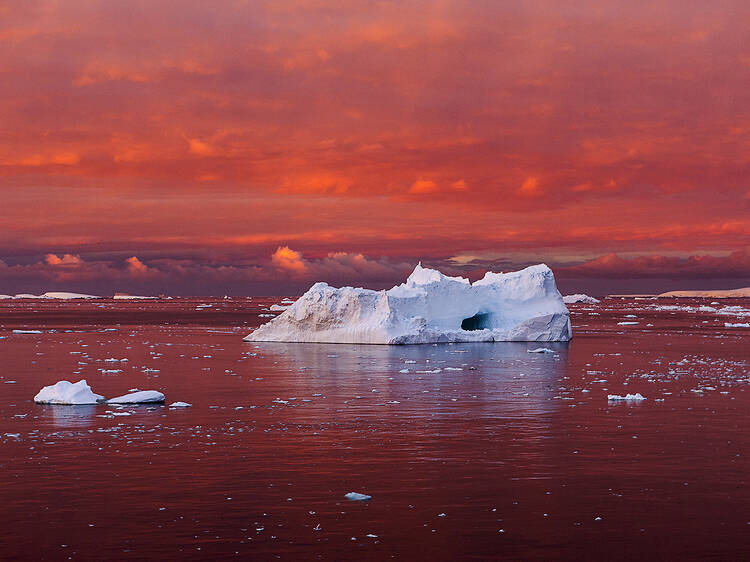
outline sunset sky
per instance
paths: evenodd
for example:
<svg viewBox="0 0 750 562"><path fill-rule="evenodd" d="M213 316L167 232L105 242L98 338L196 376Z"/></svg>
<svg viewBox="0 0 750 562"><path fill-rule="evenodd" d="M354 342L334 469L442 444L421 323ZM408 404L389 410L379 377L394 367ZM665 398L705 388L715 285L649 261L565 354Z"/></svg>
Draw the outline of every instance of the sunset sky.
<svg viewBox="0 0 750 562"><path fill-rule="evenodd" d="M409 1L263 0L209 2L194 0L2 0L0 14L0 293L54 290L188 294L278 294L299 292L315 280L384 288L402 279L417 261L474 278L486 269L507 270L543 261L552 267L563 292L636 292L688 288L728 288L750 286L750 6L748 1L640 0Z"/></svg>

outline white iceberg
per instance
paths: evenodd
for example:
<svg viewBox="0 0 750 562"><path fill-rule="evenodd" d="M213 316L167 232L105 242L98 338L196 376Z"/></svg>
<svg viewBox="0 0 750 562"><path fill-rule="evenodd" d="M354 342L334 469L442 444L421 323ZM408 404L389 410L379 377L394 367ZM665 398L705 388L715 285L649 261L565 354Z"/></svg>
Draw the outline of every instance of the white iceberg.
<svg viewBox="0 0 750 562"><path fill-rule="evenodd" d="M269 310L273 312L277 312L284 311L291 307L291 304L274 304L269 307Z"/></svg>
<svg viewBox="0 0 750 562"><path fill-rule="evenodd" d="M585 294L573 294L571 295L565 295L563 298L563 302L566 304L596 304L600 302L600 300Z"/></svg>
<svg viewBox="0 0 750 562"><path fill-rule="evenodd" d="M11 331L14 334L42 334L42 330L28 329L15 329Z"/></svg>
<svg viewBox="0 0 750 562"><path fill-rule="evenodd" d="M181 401L177 401L172 403L168 406L171 408L181 408L190 407L193 405L192 404L185 402Z"/></svg>
<svg viewBox="0 0 750 562"><path fill-rule="evenodd" d="M162 403L165 401L165 397L163 393L156 391L137 391L107 400L107 404L134 404L157 403Z"/></svg>
<svg viewBox="0 0 750 562"><path fill-rule="evenodd" d="M75 299L97 299L101 297L93 295L75 293L67 292L47 292L43 294L42 293L41 298L54 299L68 300Z"/></svg>
<svg viewBox="0 0 750 562"><path fill-rule="evenodd" d="M354 501L364 501L371 500L372 496L365 494L354 492L348 492L344 497L349 500Z"/></svg>
<svg viewBox="0 0 750 562"><path fill-rule="evenodd" d="M78 405L86 405L95 404L104 401L104 396L93 393L85 379L75 383L63 380L53 385L42 388L34 398L34 403L47 404Z"/></svg>
<svg viewBox="0 0 750 562"><path fill-rule="evenodd" d="M569 341L572 334L568 311L556 286L552 271L544 264L532 266L520 271L507 273L487 272L483 279L471 283L466 278L446 276L436 270L423 268L419 263L405 283L386 291L377 291L353 287L334 288L324 283L316 283L288 309L244 338L249 341L391 344L512 341Z"/></svg>
<svg viewBox="0 0 750 562"><path fill-rule="evenodd" d="M527 350L528 353L554 353L554 350L548 348L544 348L540 347L541 348L530 349L532 350Z"/></svg>
<svg viewBox="0 0 750 562"><path fill-rule="evenodd" d="M647 399L639 393L635 394L626 394L625 396L617 395L612 394L608 395L608 401L642 401Z"/></svg>

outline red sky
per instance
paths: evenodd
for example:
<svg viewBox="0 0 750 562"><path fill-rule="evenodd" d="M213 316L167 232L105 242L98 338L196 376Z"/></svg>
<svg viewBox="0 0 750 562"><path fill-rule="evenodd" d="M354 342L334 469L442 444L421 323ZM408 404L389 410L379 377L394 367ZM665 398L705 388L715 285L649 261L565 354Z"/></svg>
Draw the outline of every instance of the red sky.
<svg viewBox="0 0 750 562"><path fill-rule="evenodd" d="M554 268L562 290L614 291L750 285L750 3L743 1L419 1L155 1L3 0L0 9L0 292L64 289L108 293L119 290L196 294L295 292L315 280L386 287L396 281L418 261L474 276L484 269L506 270L543 260Z"/></svg>

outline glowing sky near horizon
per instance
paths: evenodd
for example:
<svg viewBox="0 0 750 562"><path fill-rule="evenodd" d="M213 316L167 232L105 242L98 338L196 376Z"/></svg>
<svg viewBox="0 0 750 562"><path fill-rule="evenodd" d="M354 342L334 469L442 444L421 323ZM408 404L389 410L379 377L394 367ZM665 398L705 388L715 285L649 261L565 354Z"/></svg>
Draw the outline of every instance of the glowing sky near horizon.
<svg viewBox="0 0 750 562"><path fill-rule="evenodd" d="M304 287L311 279L382 284L399 279L418 259L456 272L511 268L538 261L550 263L559 278L587 279L604 290L612 278L669 279L682 286L719 279L737 286L750 285L750 4L744 1L474 1L396 2L312 1L154 1L6 0L0 6L0 293L39 288L129 288L176 293L240 288L266 291L279 280Z"/></svg>

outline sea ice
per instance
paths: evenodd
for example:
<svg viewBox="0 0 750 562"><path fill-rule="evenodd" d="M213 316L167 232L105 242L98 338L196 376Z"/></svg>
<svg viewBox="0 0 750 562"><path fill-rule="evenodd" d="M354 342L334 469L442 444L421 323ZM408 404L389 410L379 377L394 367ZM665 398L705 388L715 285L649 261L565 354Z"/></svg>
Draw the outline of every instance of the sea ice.
<svg viewBox="0 0 750 562"><path fill-rule="evenodd" d="M354 492L350 492L344 495L344 497L352 501L364 501L369 500L373 497L372 496L360 493Z"/></svg>
<svg viewBox="0 0 750 562"><path fill-rule="evenodd" d="M104 396L93 393L85 379L76 383L72 383L64 380L50 386L43 387L34 398L34 403L47 404L78 405L86 405L95 404L104 401Z"/></svg>
<svg viewBox="0 0 750 562"><path fill-rule="evenodd" d="M30 330L16 329L11 332L14 334L40 334L43 332L40 330Z"/></svg>
<svg viewBox="0 0 750 562"><path fill-rule="evenodd" d="M553 349L539 347L541 348L536 348L532 350L527 350L528 353L554 353Z"/></svg>
<svg viewBox="0 0 750 562"><path fill-rule="evenodd" d="M164 394L160 392L151 390L152 391L139 391L120 396L107 400L107 403L112 404L133 404L156 403L162 403L166 400Z"/></svg>
<svg viewBox="0 0 750 562"><path fill-rule="evenodd" d="M179 408L190 407L193 405L188 403L180 401L177 401L172 403L168 406L171 408Z"/></svg>
<svg viewBox="0 0 750 562"><path fill-rule="evenodd" d="M386 291L377 291L353 287L333 288L324 283L316 283L288 309L247 336L244 341L317 342L340 343L401 344L509 341L568 341L571 337L569 313L556 287L552 270L542 264L511 273L486 273L484 278L473 283L461 277L448 277L436 270L424 268L419 264L405 283Z"/></svg>

